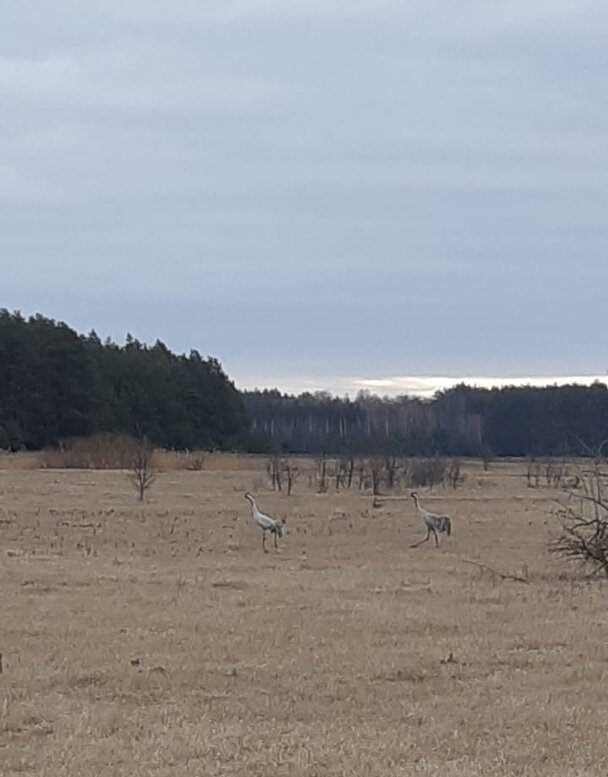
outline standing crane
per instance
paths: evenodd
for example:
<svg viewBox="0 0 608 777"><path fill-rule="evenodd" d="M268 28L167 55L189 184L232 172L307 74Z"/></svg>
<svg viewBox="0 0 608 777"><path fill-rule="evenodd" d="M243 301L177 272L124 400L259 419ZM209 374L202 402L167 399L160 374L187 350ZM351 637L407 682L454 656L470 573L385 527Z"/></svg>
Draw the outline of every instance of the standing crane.
<svg viewBox="0 0 608 777"><path fill-rule="evenodd" d="M264 552L268 552L265 545L266 539L266 533L269 532L274 535L274 547L278 547L277 537L281 538L283 534L283 530L284 520L280 521L274 519L260 512L251 494L246 493L245 497L250 503L252 511L252 516L257 525L262 529L262 545Z"/></svg>
<svg viewBox="0 0 608 777"><path fill-rule="evenodd" d="M452 522L450 517L443 515L437 515L426 510L421 506L417 492L412 492L411 495L415 503L417 511L425 526L427 533L425 538L410 547L416 547L430 539L431 532L434 536L436 548L439 546L438 533L446 533L448 537L451 535L452 526Z"/></svg>

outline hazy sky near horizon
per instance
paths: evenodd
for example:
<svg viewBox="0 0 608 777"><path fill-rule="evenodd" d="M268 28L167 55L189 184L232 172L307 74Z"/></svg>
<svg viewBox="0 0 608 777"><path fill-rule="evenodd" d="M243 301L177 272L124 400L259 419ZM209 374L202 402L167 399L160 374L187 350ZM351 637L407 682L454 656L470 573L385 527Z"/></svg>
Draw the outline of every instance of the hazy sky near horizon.
<svg viewBox="0 0 608 777"><path fill-rule="evenodd" d="M605 342L608 277L608 104L606 100L608 5L598 0L413 1L395 0L185 0L171 3L152 0L27 2L4 0L0 16L0 306L51 315L79 329L122 340L127 330L148 343L159 338L178 351L194 348L218 357L239 385L306 382L332 389L348 376L379 379L397 375L602 375L608 365Z"/></svg>

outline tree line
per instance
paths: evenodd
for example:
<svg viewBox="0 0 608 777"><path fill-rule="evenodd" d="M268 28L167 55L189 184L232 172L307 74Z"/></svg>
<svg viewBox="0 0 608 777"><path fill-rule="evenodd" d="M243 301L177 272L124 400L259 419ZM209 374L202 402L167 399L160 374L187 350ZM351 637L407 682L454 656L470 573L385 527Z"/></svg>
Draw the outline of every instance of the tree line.
<svg viewBox="0 0 608 777"><path fill-rule="evenodd" d="M270 449L306 453L324 453L329 455L362 454L386 454L404 456L552 456L577 455L597 448L608 436L608 387L598 382L590 386L570 385L538 388L527 386L484 389L461 385L439 393L430 401L412 397L382 398L362 392L354 399L335 397L324 392L286 395L274 390L245 392L244 401L252 435Z"/></svg>
<svg viewBox="0 0 608 777"><path fill-rule="evenodd" d="M38 314L27 319L3 308L0 312L0 448L12 450L45 448L67 438L87 436L103 432L122 433L149 440L157 446L178 449L238 447L246 438L246 426L242 398L216 359L203 357L194 349L189 355L175 355L160 340L150 347L129 336L122 347L108 339L102 342L95 332L83 336L64 324Z"/></svg>
<svg viewBox="0 0 608 777"><path fill-rule="evenodd" d="M608 437L608 389L605 384L481 389L463 385L439 393L430 401L410 397L382 398L363 392L353 399L323 393L288 395L275 390L238 392L215 358L201 356L195 349L187 355L175 355L159 340L151 347L128 335L124 346L107 339L102 342L95 332L82 336L65 324L38 314L26 319L19 313L0 309L0 448L12 450L45 448L70 438L85 437L104 432L128 434L160 447L179 450L217 449L335 455L448 456L512 456L575 455L598 446Z"/></svg>

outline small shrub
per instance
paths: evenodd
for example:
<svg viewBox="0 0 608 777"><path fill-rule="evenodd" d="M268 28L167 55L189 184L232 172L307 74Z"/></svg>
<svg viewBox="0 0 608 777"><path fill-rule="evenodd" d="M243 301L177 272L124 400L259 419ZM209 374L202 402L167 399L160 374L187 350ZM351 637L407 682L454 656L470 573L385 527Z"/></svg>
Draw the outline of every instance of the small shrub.
<svg viewBox="0 0 608 777"><path fill-rule="evenodd" d="M493 453L491 448L487 445L483 445L481 451L481 457L484 472L488 472L493 459Z"/></svg>
<svg viewBox="0 0 608 777"><path fill-rule="evenodd" d="M527 486L530 487L534 487L538 488L539 486L541 474L541 464L533 457L527 460L526 476Z"/></svg>
<svg viewBox="0 0 608 777"><path fill-rule="evenodd" d="M190 451L187 453L186 464L186 468L190 471L201 471L204 469L205 461L205 453L201 451Z"/></svg>
<svg viewBox="0 0 608 777"><path fill-rule="evenodd" d="M139 500L143 501L145 493L151 486L156 478L156 471L153 465L153 460L154 450L145 439L138 442L132 457L130 477L131 481L137 489Z"/></svg>

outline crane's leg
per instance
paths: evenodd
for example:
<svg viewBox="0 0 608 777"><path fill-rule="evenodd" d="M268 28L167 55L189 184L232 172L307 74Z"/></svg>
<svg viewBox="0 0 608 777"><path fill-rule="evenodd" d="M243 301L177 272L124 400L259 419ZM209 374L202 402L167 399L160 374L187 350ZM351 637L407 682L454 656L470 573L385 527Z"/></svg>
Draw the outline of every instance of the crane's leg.
<svg viewBox="0 0 608 777"><path fill-rule="evenodd" d="M274 546L276 550L278 548L277 533L278 532L274 532Z"/></svg>
<svg viewBox="0 0 608 777"><path fill-rule="evenodd" d="M431 533L429 529L427 529L427 534L425 538L409 547L413 548L417 547L430 539L430 534Z"/></svg>
<svg viewBox="0 0 608 777"><path fill-rule="evenodd" d="M263 550L265 553L268 552L266 546L265 542L266 540L266 532L264 529L262 532L262 544Z"/></svg>
<svg viewBox="0 0 608 777"><path fill-rule="evenodd" d="M436 530L434 529L432 529L433 535L434 533L435 545L437 547L439 547L438 535Z"/></svg>

